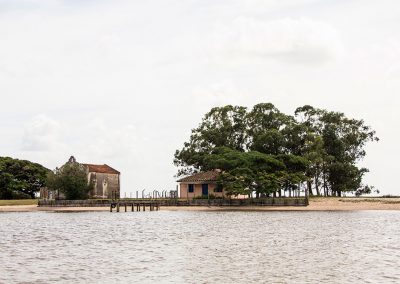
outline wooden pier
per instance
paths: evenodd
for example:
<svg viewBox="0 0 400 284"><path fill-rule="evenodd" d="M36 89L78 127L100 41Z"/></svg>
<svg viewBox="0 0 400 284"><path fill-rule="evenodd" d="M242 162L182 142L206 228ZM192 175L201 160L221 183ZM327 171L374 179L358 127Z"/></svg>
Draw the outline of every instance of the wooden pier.
<svg viewBox="0 0 400 284"><path fill-rule="evenodd" d="M160 207L160 206L159 202L155 201L117 201L115 202L111 202L110 207L110 212L113 212L113 209L116 208L116 212L120 212L121 207L125 209L125 212L128 212L128 208L132 209L129 211L133 212L136 211L138 212L142 210L142 211L146 211L147 206L149 211L158 211Z"/></svg>

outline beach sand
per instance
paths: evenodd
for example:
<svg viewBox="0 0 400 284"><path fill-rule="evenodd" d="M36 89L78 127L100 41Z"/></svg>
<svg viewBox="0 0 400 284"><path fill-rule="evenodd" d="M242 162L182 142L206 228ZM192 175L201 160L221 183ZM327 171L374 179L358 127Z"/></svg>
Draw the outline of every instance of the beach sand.
<svg viewBox="0 0 400 284"><path fill-rule="evenodd" d="M337 198L331 197L329 198L311 198L308 206L229 206L222 207L216 206L164 206L160 207L160 210L165 211L342 211L365 210L400 210L400 198ZM31 212L40 211L63 212L68 212L105 211L110 211L109 207L37 207L37 205L14 205L10 206L0 206L0 212ZM124 212L123 207L120 212Z"/></svg>

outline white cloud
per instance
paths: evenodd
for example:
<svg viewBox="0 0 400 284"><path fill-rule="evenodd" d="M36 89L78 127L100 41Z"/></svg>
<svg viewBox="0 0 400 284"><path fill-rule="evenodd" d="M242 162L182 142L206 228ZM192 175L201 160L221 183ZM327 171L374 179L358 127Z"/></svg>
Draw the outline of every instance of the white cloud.
<svg viewBox="0 0 400 284"><path fill-rule="evenodd" d="M22 150L30 152L39 152L43 155L58 153L68 154L80 156L84 159L92 160L100 162L103 160L117 159L135 155L135 151L137 144L137 136L136 129L133 125L127 124L124 125L118 124L117 127L112 123L107 122L104 118L100 117L93 119L88 123L70 121L64 121L62 127L58 121L45 115L37 115L30 121L25 126L22 139ZM58 157L62 159L67 157Z"/></svg>
<svg viewBox="0 0 400 284"><path fill-rule="evenodd" d="M107 123L103 118L96 118L90 122L84 130L84 136L87 138L81 142L79 149L85 149L83 154L88 158L99 160L103 159L107 160L112 159L118 159L126 157L131 157L135 156L137 148L137 132L135 127L129 124L116 126L111 123Z"/></svg>
<svg viewBox="0 0 400 284"><path fill-rule="evenodd" d="M288 62L292 62L310 64L320 64L339 57L342 51L342 43L338 32L331 26L325 23L307 18L284 18L276 20L267 21L263 21L247 17L239 17L229 26L223 25L219 25L215 37L216 47L219 52L227 52L231 56L242 57L242 56L272 59Z"/></svg>
<svg viewBox="0 0 400 284"><path fill-rule="evenodd" d="M60 139L60 132L61 128L59 123L53 119L44 115L37 115L29 122L25 126L24 132L22 140L22 150L31 151L49 151L57 148L60 144L59 137Z"/></svg>
<svg viewBox="0 0 400 284"><path fill-rule="evenodd" d="M212 84L206 87L204 86L199 86L194 89L193 93L195 97L196 101L196 105L201 105L205 109L217 106L228 105L226 104L237 105L243 103L243 99L247 96L245 93L240 91L236 85L230 80L226 80L216 83Z"/></svg>

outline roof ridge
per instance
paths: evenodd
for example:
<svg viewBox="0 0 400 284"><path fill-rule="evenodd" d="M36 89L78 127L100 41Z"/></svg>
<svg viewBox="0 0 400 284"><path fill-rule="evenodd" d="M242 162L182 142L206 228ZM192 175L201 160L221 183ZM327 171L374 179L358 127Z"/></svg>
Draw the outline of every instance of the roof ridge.
<svg viewBox="0 0 400 284"><path fill-rule="evenodd" d="M176 181L179 182L198 182L213 181L217 181L218 177L221 173L221 170L217 169L213 169L215 170L211 170L203 172L196 173L189 176L184 177Z"/></svg>
<svg viewBox="0 0 400 284"><path fill-rule="evenodd" d="M120 174L120 172L110 166L106 164L82 164L88 167L90 172L105 173L116 174Z"/></svg>

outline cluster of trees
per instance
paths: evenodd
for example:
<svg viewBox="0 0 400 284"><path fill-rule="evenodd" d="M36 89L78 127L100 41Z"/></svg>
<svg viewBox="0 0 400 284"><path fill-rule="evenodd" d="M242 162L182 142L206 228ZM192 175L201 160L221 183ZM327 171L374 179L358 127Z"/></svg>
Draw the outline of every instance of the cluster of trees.
<svg viewBox="0 0 400 284"><path fill-rule="evenodd" d="M0 157L0 199L17 199L34 198L41 187L45 186L46 182L46 178L50 170L39 164L24 160L20 160L7 157Z"/></svg>
<svg viewBox="0 0 400 284"><path fill-rule="evenodd" d="M357 166L358 161L366 155L365 146L368 141L378 141L375 132L361 120L348 118L343 113L324 110L307 105L296 109L294 115L287 115L281 112L271 103L256 104L250 111L246 107L229 105L211 109L204 117L200 125L192 131L189 141L184 143L183 149L176 151L174 163L178 168L178 176L214 169L222 170L219 183L231 195L255 193L259 197L283 192L297 192L303 184L310 195L339 196L344 192L353 192L357 194L370 193L373 188L362 183L362 177L368 170Z"/></svg>
<svg viewBox="0 0 400 284"><path fill-rule="evenodd" d="M47 177L47 185L48 189L52 190L58 193L62 193L66 199L70 200L87 199L89 193L93 188L93 184L89 183L88 184L86 171L82 165L78 163L74 162L69 162L60 168L56 168L54 172L50 172Z"/></svg>
<svg viewBox="0 0 400 284"><path fill-rule="evenodd" d="M86 199L93 185L88 183L85 169L78 163L68 163L62 167L52 171L39 164L24 160L15 159L8 157L0 157L0 199L19 199L36 198L38 193L43 186L49 189L62 194L68 199Z"/></svg>

